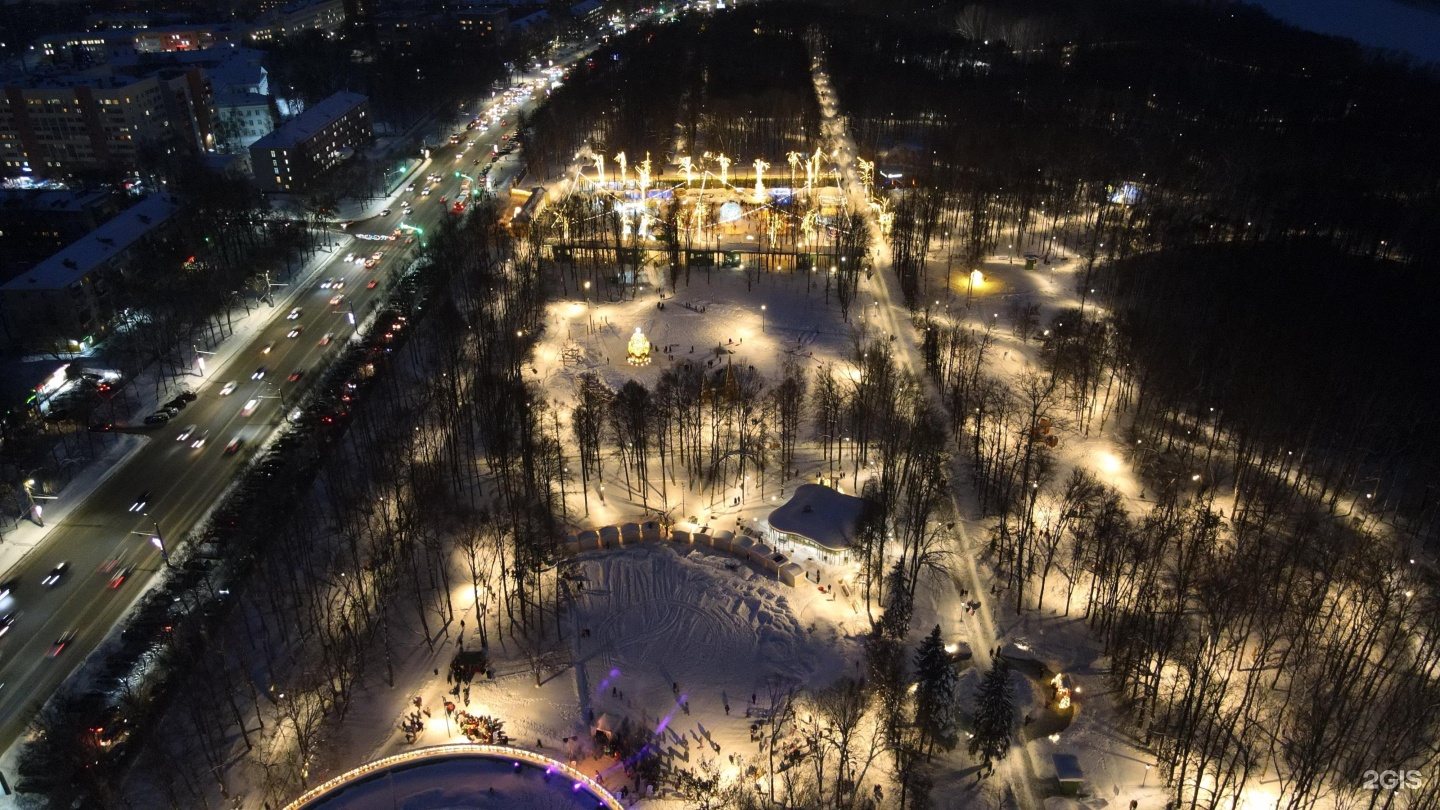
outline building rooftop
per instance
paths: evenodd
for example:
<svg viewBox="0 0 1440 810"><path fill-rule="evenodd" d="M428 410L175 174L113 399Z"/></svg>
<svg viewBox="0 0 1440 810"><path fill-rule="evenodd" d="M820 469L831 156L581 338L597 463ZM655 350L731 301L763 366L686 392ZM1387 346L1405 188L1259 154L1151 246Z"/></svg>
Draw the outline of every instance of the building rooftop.
<svg viewBox="0 0 1440 810"><path fill-rule="evenodd" d="M68 288L99 264L124 251L152 230L166 222L183 208L179 197L172 194L156 194L133 206L88 234L9 282L0 288L7 291L51 290Z"/></svg>
<svg viewBox="0 0 1440 810"><path fill-rule="evenodd" d="M342 91L334 94L313 106L254 143L251 149L271 149L288 148L310 137L340 116L362 103L367 102L367 97L361 94Z"/></svg>
<svg viewBox="0 0 1440 810"><path fill-rule="evenodd" d="M864 499L843 494L829 487L817 484L803 484L798 487L789 501L769 514L768 523L774 529L784 533L798 535L832 551L843 551L851 545L858 522L865 505Z"/></svg>
<svg viewBox="0 0 1440 810"><path fill-rule="evenodd" d="M26 189L28 190L0 190L0 209L11 211L18 210L41 212L79 212L105 200L107 192L97 190L89 191Z"/></svg>

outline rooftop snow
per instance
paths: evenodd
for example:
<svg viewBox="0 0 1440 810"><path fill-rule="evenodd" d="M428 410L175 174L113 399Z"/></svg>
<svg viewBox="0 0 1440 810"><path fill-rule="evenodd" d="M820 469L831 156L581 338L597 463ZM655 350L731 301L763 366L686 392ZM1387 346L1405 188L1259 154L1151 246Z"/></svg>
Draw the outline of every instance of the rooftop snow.
<svg viewBox="0 0 1440 810"><path fill-rule="evenodd" d="M840 551L849 547L864 504L862 498L842 494L831 488L817 484L803 484L798 487L790 500L770 513L768 520L771 527L778 531L803 537L833 551Z"/></svg>
<svg viewBox="0 0 1440 810"><path fill-rule="evenodd" d="M0 289L17 290L65 289L85 276L91 269L114 256L123 252L153 229L163 224L181 209L181 199L172 194L156 194L135 205L6 284Z"/></svg>

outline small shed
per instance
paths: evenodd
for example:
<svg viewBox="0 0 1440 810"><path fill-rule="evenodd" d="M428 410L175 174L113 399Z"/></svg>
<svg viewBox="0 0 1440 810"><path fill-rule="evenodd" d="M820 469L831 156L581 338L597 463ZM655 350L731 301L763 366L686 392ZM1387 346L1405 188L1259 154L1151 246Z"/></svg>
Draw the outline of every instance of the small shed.
<svg viewBox="0 0 1440 810"><path fill-rule="evenodd" d="M561 549L562 554L566 556L573 556L581 550L580 541L577 535L567 535L562 542Z"/></svg>
<svg viewBox="0 0 1440 810"><path fill-rule="evenodd" d="M1052 755L1053 762L1061 794L1069 796L1079 795L1084 787L1084 777L1077 755L1056 753Z"/></svg>
<svg viewBox="0 0 1440 810"><path fill-rule="evenodd" d="M712 534L711 539L712 545L718 549L725 550L732 548L735 535L734 532L727 530L720 530Z"/></svg>
<svg viewBox="0 0 1440 810"><path fill-rule="evenodd" d="M624 544L640 543L641 535L641 530L639 524L631 522L624 524L620 527L620 531Z"/></svg>
<svg viewBox="0 0 1440 810"><path fill-rule="evenodd" d="M641 530L642 540L646 542L657 542L663 539L663 531L659 523L655 521L647 521L641 524Z"/></svg>
<svg viewBox="0 0 1440 810"><path fill-rule="evenodd" d="M612 525L603 527L599 531L601 546L608 549L616 547L620 545L620 533L618 527Z"/></svg>
<svg viewBox="0 0 1440 810"><path fill-rule="evenodd" d="M780 566L778 573L779 580L785 584L794 587L797 580L804 579L803 568L794 562L788 562Z"/></svg>
<svg viewBox="0 0 1440 810"><path fill-rule="evenodd" d="M773 548L763 543L758 543L749 550L750 559L772 571L776 570L777 567L770 558L775 552Z"/></svg>
<svg viewBox="0 0 1440 810"><path fill-rule="evenodd" d="M756 546L756 541L749 537L741 536L735 539L730 544L730 549L735 555L745 559L749 559L751 551Z"/></svg>
<svg viewBox="0 0 1440 810"><path fill-rule="evenodd" d="M581 551L596 550L601 547L599 533L594 530L584 530L578 534L579 547Z"/></svg>

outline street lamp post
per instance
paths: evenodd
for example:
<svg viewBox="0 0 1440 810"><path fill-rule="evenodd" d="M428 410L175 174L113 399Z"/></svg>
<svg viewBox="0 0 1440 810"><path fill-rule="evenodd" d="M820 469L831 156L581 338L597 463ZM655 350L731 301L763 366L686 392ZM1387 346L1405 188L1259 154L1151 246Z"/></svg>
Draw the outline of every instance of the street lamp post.
<svg viewBox="0 0 1440 810"><path fill-rule="evenodd" d="M762 304L760 308L762 316L762 333L766 333L766 323L765 319L766 311L766 305Z"/></svg>
<svg viewBox="0 0 1440 810"><path fill-rule="evenodd" d="M168 553L168 549L166 545L157 519L154 523L154 533L133 531L130 533L150 538L149 542L159 550L164 564L167 568L172 567Z"/></svg>

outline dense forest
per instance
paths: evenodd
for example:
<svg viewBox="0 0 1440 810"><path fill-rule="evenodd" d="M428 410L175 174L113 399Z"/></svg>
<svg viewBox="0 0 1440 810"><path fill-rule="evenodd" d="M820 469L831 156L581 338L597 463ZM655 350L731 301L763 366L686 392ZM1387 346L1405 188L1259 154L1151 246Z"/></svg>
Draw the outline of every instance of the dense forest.
<svg viewBox="0 0 1440 810"><path fill-rule="evenodd" d="M527 160L542 173L562 171L585 144L606 155L624 151L636 161L649 152L661 164L680 154L727 153L739 163L764 156L777 166L787 151L811 152L820 143L819 110L812 88L803 27L774 24L774 11L745 7L728 14L712 16L688 15L664 25L651 26L600 47L573 71L565 86L556 90L530 123L527 141Z"/></svg>

